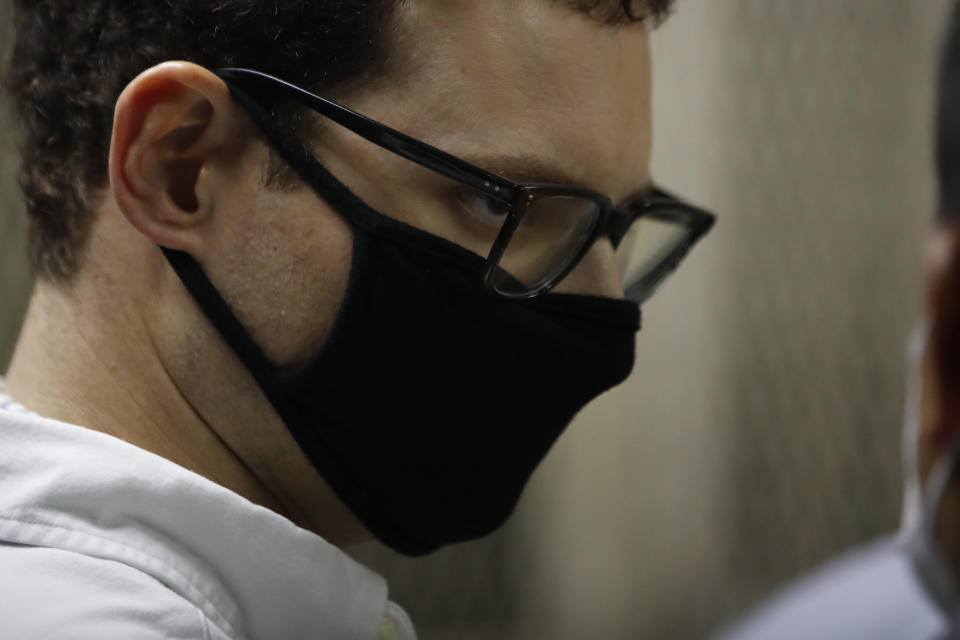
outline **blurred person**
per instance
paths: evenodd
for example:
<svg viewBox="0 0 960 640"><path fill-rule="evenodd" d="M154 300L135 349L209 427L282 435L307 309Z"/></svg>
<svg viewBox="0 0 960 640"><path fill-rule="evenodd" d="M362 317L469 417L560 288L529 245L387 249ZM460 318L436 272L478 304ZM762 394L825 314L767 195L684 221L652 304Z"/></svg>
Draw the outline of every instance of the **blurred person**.
<svg viewBox="0 0 960 640"><path fill-rule="evenodd" d="M960 4L956 4L947 34L939 74L937 102L936 157L939 191L938 215L927 245L923 318L908 345L907 394L903 428L904 502L900 532L843 555L793 584L719 636L724 640L778 639L917 640L960 638L960 479L957 472L960 455Z"/></svg>
<svg viewBox="0 0 960 640"><path fill-rule="evenodd" d="M415 633L403 610L388 601L385 581L348 558L339 548L373 537L402 553L416 555L492 533L509 517L529 476L575 414L591 399L625 379L632 366L640 308L714 219L650 186L650 75L647 30L668 12L669 0L350 1L16 0L16 38L5 81L23 125L21 180L30 220L30 254L38 281L0 400L0 636L7 638L409 638Z"/></svg>

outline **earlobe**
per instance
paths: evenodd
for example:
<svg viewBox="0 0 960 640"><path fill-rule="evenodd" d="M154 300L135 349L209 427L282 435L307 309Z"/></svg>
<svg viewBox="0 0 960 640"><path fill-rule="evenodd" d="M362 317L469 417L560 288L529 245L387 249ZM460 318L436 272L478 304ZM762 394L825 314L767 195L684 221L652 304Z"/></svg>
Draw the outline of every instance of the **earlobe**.
<svg viewBox="0 0 960 640"><path fill-rule="evenodd" d="M225 179L230 163L236 160L238 119L225 84L210 71L189 63L173 62L159 65L144 72L128 85L117 101L109 160L110 186L117 205L126 218L153 243L197 255L203 251L204 230L216 209L217 180Z"/></svg>

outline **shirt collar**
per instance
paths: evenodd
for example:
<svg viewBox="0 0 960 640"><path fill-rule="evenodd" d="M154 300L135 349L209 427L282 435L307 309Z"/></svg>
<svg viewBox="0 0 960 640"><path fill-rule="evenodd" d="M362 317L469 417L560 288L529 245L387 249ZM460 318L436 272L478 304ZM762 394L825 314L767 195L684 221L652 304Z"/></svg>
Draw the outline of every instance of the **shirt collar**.
<svg viewBox="0 0 960 640"><path fill-rule="evenodd" d="M388 609L386 582L316 535L300 528L285 518L167 460L108 435L26 413L0 410L0 526L0 539L22 544L58 547L129 564L149 574L192 602L230 636L279 639L311 637L336 638L374 638Z"/></svg>

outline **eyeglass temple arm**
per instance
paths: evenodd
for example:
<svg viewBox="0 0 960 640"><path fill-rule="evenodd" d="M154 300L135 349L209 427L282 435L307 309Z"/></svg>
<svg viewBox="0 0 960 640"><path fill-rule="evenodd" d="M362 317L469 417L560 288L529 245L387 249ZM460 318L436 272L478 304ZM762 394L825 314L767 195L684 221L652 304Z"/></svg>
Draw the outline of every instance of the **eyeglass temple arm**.
<svg viewBox="0 0 960 640"><path fill-rule="evenodd" d="M312 109L371 142L422 166L472 187L504 202L512 203L520 186L441 150L384 125L334 102L313 94L273 76L249 69L233 68L222 68L214 72L226 82L234 82L263 96L288 98Z"/></svg>

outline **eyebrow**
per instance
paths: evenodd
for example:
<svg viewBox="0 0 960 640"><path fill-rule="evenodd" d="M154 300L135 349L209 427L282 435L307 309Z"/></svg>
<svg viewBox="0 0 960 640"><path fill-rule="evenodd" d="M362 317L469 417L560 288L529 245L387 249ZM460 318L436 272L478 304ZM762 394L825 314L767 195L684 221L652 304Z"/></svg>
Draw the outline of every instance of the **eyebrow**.
<svg viewBox="0 0 960 640"><path fill-rule="evenodd" d="M641 199L648 199L652 197L657 187L656 183L651 178L647 178L640 186L629 193L625 197L614 203L616 207Z"/></svg>
<svg viewBox="0 0 960 640"><path fill-rule="evenodd" d="M471 164L520 184L572 185L597 191L596 187L589 185L583 177L543 158L529 154L510 155L502 154L493 156L473 155L460 156ZM617 205L638 199L651 197L655 183L649 178L645 178L641 184L615 203Z"/></svg>
<svg viewBox="0 0 960 640"><path fill-rule="evenodd" d="M464 155L460 157L474 165L485 170L521 184L548 184L586 186L584 178L566 169L543 158L529 154L512 155L508 154L482 156L478 155Z"/></svg>

